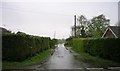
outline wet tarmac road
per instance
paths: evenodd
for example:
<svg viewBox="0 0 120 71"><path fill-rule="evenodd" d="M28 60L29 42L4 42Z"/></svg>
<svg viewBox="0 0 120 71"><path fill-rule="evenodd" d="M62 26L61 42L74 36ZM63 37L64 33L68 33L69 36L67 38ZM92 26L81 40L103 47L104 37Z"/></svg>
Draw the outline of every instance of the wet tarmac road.
<svg viewBox="0 0 120 71"><path fill-rule="evenodd" d="M47 60L47 61L42 64L40 64L29 66L22 69L76 69L79 68L77 69L84 68L90 68L92 67L88 64L81 61L81 62L77 60L74 56L74 54L70 52L70 51L65 48L64 44L58 44L58 46L56 48L54 53L52 53L54 54L50 56Z"/></svg>
<svg viewBox="0 0 120 71"><path fill-rule="evenodd" d="M68 50L65 48L64 44L59 44L57 48L56 47L54 54L46 61L48 62L46 62L40 66L36 68L52 69L69 69L82 68L86 68L90 67L90 65L79 61L75 59L74 55Z"/></svg>

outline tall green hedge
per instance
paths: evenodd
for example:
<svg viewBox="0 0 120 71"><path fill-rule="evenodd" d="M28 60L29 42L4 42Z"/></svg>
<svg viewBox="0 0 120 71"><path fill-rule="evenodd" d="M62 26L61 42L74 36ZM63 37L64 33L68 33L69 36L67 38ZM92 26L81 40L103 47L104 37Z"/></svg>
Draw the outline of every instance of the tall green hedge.
<svg viewBox="0 0 120 71"><path fill-rule="evenodd" d="M83 52L88 53L91 55L100 57L105 59L114 60L112 61L120 62L120 38L88 38L90 39L86 38L76 38L78 39L73 39L73 41L72 45L74 50Z"/></svg>
<svg viewBox="0 0 120 71"><path fill-rule="evenodd" d="M50 42L50 47L54 49L56 44L58 44L58 40L56 39L52 39Z"/></svg>
<svg viewBox="0 0 120 71"><path fill-rule="evenodd" d="M51 42L53 41L48 37L41 37L29 35L23 34L25 35L21 34L5 34L3 35L2 36L2 59L5 60L6 60L21 61L32 56L36 55L38 53L50 48L50 46L52 47L50 43Z"/></svg>

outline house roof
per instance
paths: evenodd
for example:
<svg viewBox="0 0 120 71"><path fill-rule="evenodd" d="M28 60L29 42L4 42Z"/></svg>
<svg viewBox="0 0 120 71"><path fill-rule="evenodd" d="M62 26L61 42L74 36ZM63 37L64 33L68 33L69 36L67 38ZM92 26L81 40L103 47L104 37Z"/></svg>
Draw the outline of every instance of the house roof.
<svg viewBox="0 0 120 71"><path fill-rule="evenodd" d="M109 26L109 27L117 37L120 37L120 26Z"/></svg>
<svg viewBox="0 0 120 71"><path fill-rule="evenodd" d="M108 27L102 37L104 37L107 31L108 30L109 30L113 33L115 37L120 37L120 26L108 26Z"/></svg>
<svg viewBox="0 0 120 71"><path fill-rule="evenodd" d="M5 33L10 33L10 31L4 28L0 27L0 32Z"/></svg>

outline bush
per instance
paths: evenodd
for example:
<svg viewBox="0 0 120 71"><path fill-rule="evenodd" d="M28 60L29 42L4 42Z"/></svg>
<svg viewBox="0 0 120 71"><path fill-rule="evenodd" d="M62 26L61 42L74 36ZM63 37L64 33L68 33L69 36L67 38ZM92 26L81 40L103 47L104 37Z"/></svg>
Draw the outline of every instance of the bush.
<svg viewBox="0 0 120 71"><path fill-rule="evenodd" d="M58 40L56 39L52 39L50 42L50 47L54 49L56 44L58 44Z"/></svg>
<svg viewBox="0 0 120 71"><path fill-rule="evenodd" d="M65 44L63 45L68 46L72 46L72 39L75 37L69 37L68 39L67 37Z"/></svg>
<svg viewBox="0 0 120 71"><path fill-rule="evenodd" d="M17 61L21 61L32 56L36 55L36 54L41 52L50 48L51 43L49 43L53 41L48 37L42 37L29 35L23 34L5 34L3 35L2 36L2 59L4 60Z"/></svg>
<svg viewBox="0 0 120 71"><path fill-rule="evenodd" d="M80 39L77 38L75 39L73 39L72 45L74 50L88 53L91 55L100 57L106 59L112 60L115 61L120 62L120 46L119 41L120 43L120 38L78 38Z"/></svg>

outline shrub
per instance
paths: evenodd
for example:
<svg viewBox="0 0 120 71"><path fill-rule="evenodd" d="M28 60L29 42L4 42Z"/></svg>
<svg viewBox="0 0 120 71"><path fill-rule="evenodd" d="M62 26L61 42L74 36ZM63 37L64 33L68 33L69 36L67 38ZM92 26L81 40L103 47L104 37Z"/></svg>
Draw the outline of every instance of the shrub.
<svg viewBox="0 0 120 71"><path fill-rule="evenodd" d="M52 42L50 38L48 37L42 37L29 35L23 34L5 34L3 35L2 36L2 59L5 60L17 61L21 61L32 56L36 55L36 54L45 50L49 49L51 44L50 42Z"/></svg>
<svg viewBox="0 0 120 71"><path fill-rule="evenodd" d="M75 38L77 39L73 39L72 45L74 50L88 53L94 56L97 56L102 58L111 60L115 61L120 62L119 58L120 60L120 43L119 45L120 41L120 38Z"/></svg>

